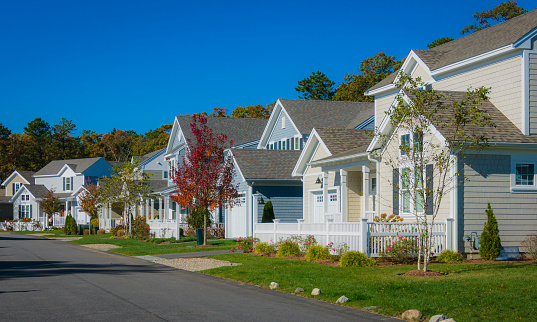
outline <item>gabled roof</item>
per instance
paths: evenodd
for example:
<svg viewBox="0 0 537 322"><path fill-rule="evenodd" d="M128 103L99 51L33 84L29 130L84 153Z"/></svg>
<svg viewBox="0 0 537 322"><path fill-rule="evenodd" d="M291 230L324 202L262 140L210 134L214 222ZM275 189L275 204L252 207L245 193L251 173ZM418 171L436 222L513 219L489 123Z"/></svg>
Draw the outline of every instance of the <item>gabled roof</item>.
<svg viewBox="0 0 537 322"><path fill-rule="evenodd" d="M164 189L168 188L168 181L166 180L151 180L149 181L149 185L150 187L152 192L159 192L164 190Z"/></svg>
<svg viewBox="0 0 537 322"><path fill-rule="evenodd" d="M233 146L237 146L243 144L259 140L262 134L268 120L266 119L242 118L214 117L207 117L207 126L212 129L214 134L225 134L228 138L228 139L233 141ZM183 133L186 139L194 143L195 139L190 126L192 122L192 116L177 115L176 118Z"/></svg>
<svg viewBox="0 0 537 322"><path fill-rule="evenodd" d="M246 180L266 179L279 180L295 180L299 181L301 180L291 176L292 170L300 155L301 151L283 150L275 150L239 149L231 149L233 155L241 173Z"/></svg>
<svg viewBox="0 0 537 322"><path fill-rule="evenodd" d="M36 172L19 170L14 170L10 176L1 184L4 185L4 186L10 182L17 174L23 178L26 182L28 184L33 184L35 183L35 179L32 177L35 173Z"/></svg>
<svg viewBox="0 0 537 322"><path fill-rule="evenodd" d="M510 45L513 48L526 38L528 34L536 32L537 24L537 9L524 14L466 36L427 50L421 50L413 49L412 52L416 54L423 63L432 71L445 67L449 65L491 52ZM369 89L369 92L390 84L395 80L399 71L393 73Z"/></svg>
<svg viewBox="0 0 537 322"><path fill-rule="evenodd" d="M294 124L302 135L309 135L312 129L321 127L336 128L354 128L367 120L374 115L374 103L370 102L354 102L340 101L318 100L290 99L279 99Z"/></svg>
<svg viewBox="0 0 537 322"><path fill-rule="evenodd" d="M365 130L353 129L340 129L320 128L316 130L321 139L332 155L321 160L333 159L345 156L358 154L359 153L365 153L367 148L373 138Z"/></svg>
<svg viewBox="0 0 537 322"><path fill-rule="evenodd" d="M61 169L67 164L75 173L82 173L91 166L99 160L103 158L99 157L96 157L94 158L75 159L65 160L56 160L52 161L44 167L34 174L34 176L49 175L54 175L58 174Z"/></svg>
<svg viewBox="0 0 537 322"><path fill-rule="evenodd" d="M36 198L41 198L49 192L49 190L43 185L38 185L30 184L32 185L24 184L26 185L22 185Z"/></svg>
<svg viewBox="0 0 537 322"><path fill-rule="evenodd" d="M135 160L138 160L140 163L140 165L144 164L145 162L150 160L154 157L165 152L166 148L164 148L146 154L142 156L135 156L131 157Z"/></svg>

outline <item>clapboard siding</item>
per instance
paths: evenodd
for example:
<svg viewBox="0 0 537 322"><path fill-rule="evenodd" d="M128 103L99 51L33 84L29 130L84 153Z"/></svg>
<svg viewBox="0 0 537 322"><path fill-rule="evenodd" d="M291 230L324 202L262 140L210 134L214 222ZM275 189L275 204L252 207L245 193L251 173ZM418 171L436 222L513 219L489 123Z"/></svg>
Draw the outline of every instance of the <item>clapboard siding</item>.
<svg viewBox="0 0 537 322"><path fill-rule="evenodd" d="M291 120L286 111L282 109L278 116L276 121L267 141L267 144L270 144L272 142L277 142L283 139L289 139L294 137L294 136L299 134L295 128L292 124ZM285 128L282 128L282 120L285 116Z"/></svg>
<svg viewBox="0 0 537 322"><path fill-rule="evenodd" d="M459 206L459 227L459 250L463 251L464 243L462 239L464 235L470 235L472 231L481 234L486 218L485 210L488 202L490 202L498 223L503 246L519 246L526 236L537 231L537 194L531 193L510 193L511 155L496 155L484 154L482 155L472 155L467 159L472 161L458 166L462 169L462 175L470 179L458 188Z"/></svg>
<svg viewBox="0 0 537 322"><path fill-rule="evenodd" d="M298 219L302 219L303 214L302 195L302 185L298 185L294 186L253 186L253 193L256 193L264 199L265 203L270 200L272 202L274 211L275 219L280 219L280 223L296 223ZM261 223L264 204L258 204L257 206L258 222Z"/></svg>
<svg viewBox="0 0 537 322"><path fill-rule="evenodd" d="M537 134L537 54L531 53L529 55L529 117L529 130L530 134Z"/></svg>

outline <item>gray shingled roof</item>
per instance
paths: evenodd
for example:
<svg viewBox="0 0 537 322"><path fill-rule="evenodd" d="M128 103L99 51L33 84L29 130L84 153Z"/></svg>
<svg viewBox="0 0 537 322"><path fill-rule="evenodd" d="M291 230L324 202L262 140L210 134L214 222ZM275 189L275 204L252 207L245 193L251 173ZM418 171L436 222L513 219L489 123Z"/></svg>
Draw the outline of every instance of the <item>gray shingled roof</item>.
<svg viewBox="0 0 537 322"><path fill-rule="evenodd" d="M165 190L167 187L168 189L168 181L166 180L150 180L149 183L150 187L152 192L157 192Z"/></svg>
<svg viewBox="0 0 537 322"><path fill-rule="evenodd" d="M317 100L285 99L279 99L292 120L302 135L309 135L312 129L321 127L332 128L354 128L374 115L374 103L370 102L353 102L339 101Z"/></svg>
<svg viewBox="0 0 537 322"><path fill-rule="evenodd" d="M484 135L489 138L489 142L504 143L537 143L537 135L526 136L498 109L488 100L487 100L479 107L491 116L491 122L497 126L495 127L484 127L469 125L466 128L467 131L475 131L476 135ZM466 98L466 92L448 91L437 91L437 93L441 93L448 97L447 99L443 100L444 106L450 106L451 100L461 101ZM433 124L444 137L448 137L452 135L453 128L439 124ZM438 113L440 116L444 115L448 117L454 113L453 108L449 108Z"/></svg>
<svg viewBox="0 0 537 322"><path fill-rule="evenodd" d="M58 173L62 169L64 165L68 165L72 168L74 172L78 173L82 173L100 159L103 159L100 157L96 157L94 158L75 159L65 160L56 160L52 161L44 167L34 174L34 176L47 175L53 175Z"/></svg>
<svg viewBox="0 0 537 322"><path fill-rule="evenodd" d="M162 148L164 149L159 149L159 150L148 153L142 156L134 156L132 157L136 160L139 160L140 163L144 163L146 161L164 150L165 152L166 148Z"/></svg>
<svg viewBox="0 0 537 322"><path fill-rule="evenodd" d="M35 182L35 178L34 180L33 176L35 173L36 172L29 171L17 170L18 173L31 184L34 184Z"/></svg>
<svg viewBox="0 0 537 322"><path fill-rule="evenodd" d="M247 180L256 179L297 180L297 178L291 176L294 167L300 155L301 151L281 150L268 150L246 149L232 149L236 161L243 175Z"/></svg>
<svg viewBox="0 0 537 322"><path fill-rule="evenodd" d="M239 118L215 117L207 117L207 126L212 129L214 134L225 134L228 138L228 139L233 141L233 146L239 145L255 141L260 139L263 133L265 127L268 121L267 119ZM193 143L195 142L195 138L192 133L190 125L192 122L192 116L180 115L176 117L185 136L185 138Z"/></svg>
<svg viewBox="0 0 537 322"><path fill-rule="evenodd" d="M333 159L366 152L366 150L372 139L372 137L365 130L343 129L320 128L316 130L319 135L331 153L332 155L321 160Z"/></svg>
<svg viewBox="0 0 537 322"><path fill-rule="evenodd" d="M43 185L25 184L24 187L36 198L40 198L47 194L50 191Z"/></svg>
<svg viewBox="0 0 537 322"><path fill-rule="evenodd" d="M431 71L468 58L476 56L514 43L533 30L537 27L537 9L508 20L504 22L479 31L428 50L418 50L414 49L414 51L429 68ZM393 82L398 72L395 72L368 90L373 90L389 84Z"/></svg>

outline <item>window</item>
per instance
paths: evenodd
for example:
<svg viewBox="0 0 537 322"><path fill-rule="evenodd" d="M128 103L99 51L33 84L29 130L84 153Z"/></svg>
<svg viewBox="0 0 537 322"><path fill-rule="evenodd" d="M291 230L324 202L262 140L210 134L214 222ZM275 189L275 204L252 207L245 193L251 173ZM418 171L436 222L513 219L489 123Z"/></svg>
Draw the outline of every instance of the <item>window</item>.
<svg viewBox="0 0 537 322"><path fill-rule="evenodd" d="M403 156L407 155L408 149L409 151L410 141L410 134L404 134L406 135L401 135L400 148L401 152L401 156Z"/></svg>
<svg viewBox="0 0 537 322"><path fill-rule="evenodd" d="M282 117L282 129L285 129L285 117Z"/></svg>
<svg viewBox="0 0 537 322"><path fill-rule="evenodd" d="M282 144L282 149L285 150L286 148L286 141L285 140L281 142Z"/></svg>
<svg viewBox="0 0 537 322"><path fill-rule="evenodd" d="M22 195L21 197L21 201L29 201L29 195Z"/></svg>
<svg viewBox="0 0 537 322"><path fill-rule="evenodd" d="M535 179L534 181L535 171L534 172L535 165L532 163L516 163L515 170L515 185L520 186L534 186L534 185Z"/></svg>
<svg viewBox="0 0 537 322"><path fill-rule="evenodd" d="M281 149L282 147L282 143L280 140L278 143L278 148L276 149Z"/></svg>
<svg viewBox="0 0 537 322"><path fill-rule="evenodd" d="M68 177L67 177L63 179L65 180L64 186L64 190L67 191L72 190L72 178Z"/></svg>
<svg viewBox="0 0 537 322"><path fill-rule="evenodd" d="M376 177L372 177L371 179L371 183L370 194L376 194L377 182Z"/></svg>
<svg viewBox="0 0 537 322"><path fill-rule="evenodd" d="M418 133L414 133L413 137L414 149L415 152L422 152L423 146L423 133L421 132L416 132Z"/></svg>
<svg viewBox="0 0 537 322"><path fill-rule="evenodd" d="M274 149L274 145L272 142L269 146L269 149L272 150Z"/></svg>
<svg viewBox="0 0 537 322"><path fill-rule="evenodd" d="M413 212L414 208L414 203L417 213L424 213L424 192L422 184L423 175L418 171L413 175L413 171L409 168L402 168L401 172L400 183L400 189L402 204L402 213L409 213ZM415 190L416 195L412 196Z"/></svg>
<svg viewBox="0 0 537 322"><path fill-rule="evenodd" d="M164 171L163 174L163 178L166 179L168 178L168 171Z"/></svg>
<svg viewBox="0 0 537 322"><path fill-rule="evenodd" d="M337 200L337 194L330 194L329 197L329 201L334 202L338 201Z"/></svg>
<svg viewBox="0 0 537 322"><path fill-rule="evenodd" d="M297 137L295 137L294 140L295 141L294 145L294 149L296 150L300 150L300 139Z"/></svg>
<svg viewBox="0 0 537 322"><path fill-rule="evenodd" d="M22 185L22 183L17 182L13 184L13 195L19 190Z"/></svg>
<svg viewBox="0 0 537 322"><path fill-rule="evenodd" d="M21 212L20 217L30 217L30 205L21 205Z"/></svg>
<svg viewBox="0 0 537 322"><path fill-rule="evenodd" d="M316 202L320 203L323 202L323 195L318 195L320 196L316 196Z"/></svg>

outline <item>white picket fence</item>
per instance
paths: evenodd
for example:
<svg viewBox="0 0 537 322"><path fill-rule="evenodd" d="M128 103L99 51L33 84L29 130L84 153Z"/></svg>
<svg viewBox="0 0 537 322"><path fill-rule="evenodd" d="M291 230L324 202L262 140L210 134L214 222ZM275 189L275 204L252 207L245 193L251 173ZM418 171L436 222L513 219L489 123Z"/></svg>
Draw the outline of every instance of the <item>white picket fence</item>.
<svg viewBox="0 0 537 322"><path fill-rule="evenodd" d="M312 234L320 245L326 245L332 242L337 246L342 244L346 244L350 250L362 251L372 257L378 257L382 251L386 250L400 236L404 238L416 239L419 236L417 223L378 223L368 222L368 218L364 218L358 222L338 222L328 221L324 223L305 223L301 219L296 223L280 223L279 220L274 220L274 223L259 223L254 225L254 237L263 242L276 243L283 239L293 236L297 236L306 237ZM433 241L433 252L437 254L447 249L452 249L452 239L453 219L445 219L444 222L436 223L432 226L428 226L432 229Z"/></svg>
<svg viewBox="0 0 537 322"><path fill-rule="evenodd" d="M150 227L150 233L157 238L170 238L172 237L179 238L179 234L178 229L183 229L184 232L188 228L188 224L183 222L177 223L176 220L170 219L163 222L157 219L155 220L146 220ZM211 227L214 228L224 228L225 225L222 223L213 223Z"/></svg>

